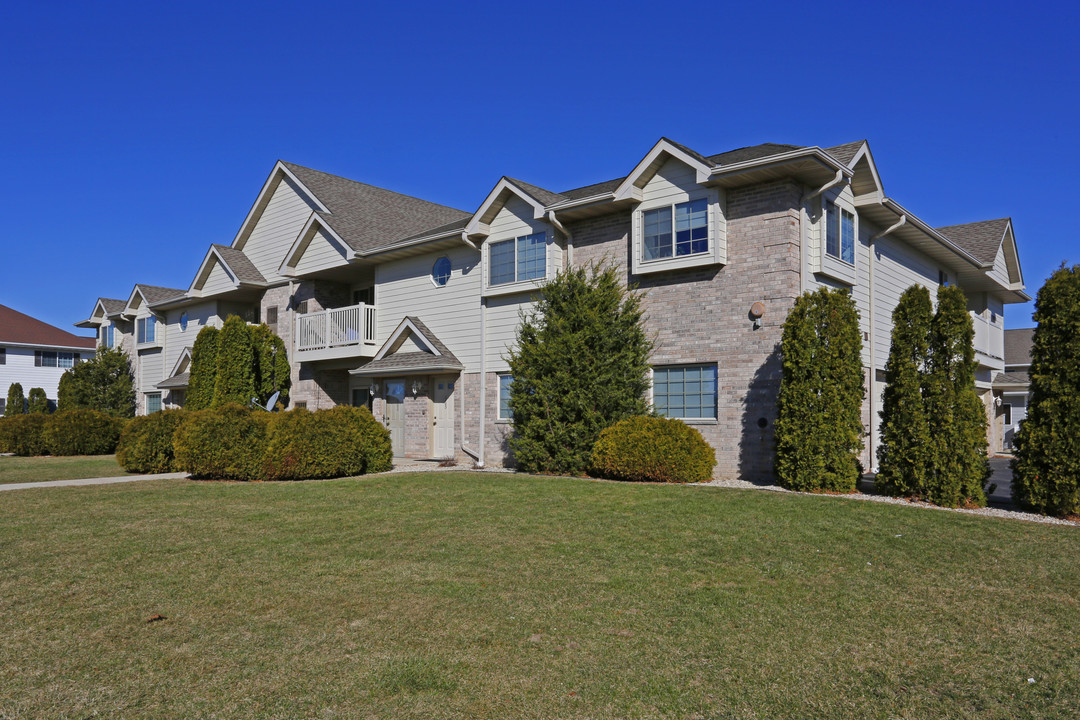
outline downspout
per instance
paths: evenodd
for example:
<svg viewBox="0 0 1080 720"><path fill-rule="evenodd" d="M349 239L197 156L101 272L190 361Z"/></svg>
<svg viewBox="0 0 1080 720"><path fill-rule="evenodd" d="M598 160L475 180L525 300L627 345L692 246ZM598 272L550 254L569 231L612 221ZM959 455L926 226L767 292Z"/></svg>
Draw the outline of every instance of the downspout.
<svg viewBox="0 0 1080 720"><path fill-rule="evenodd" d="M547 210L547 217L556 230L565 237L567 250L566 265L567 268L572 267L573 263L573 239L571 235L557 218L554 210Z"/></svg>
<svg viewBox="0 0 1080 720"><path fill-rule="evenodd" d="M486 309L487 305L485 297L481 297L480 343L481 347L480 362L480 390L479 394L480 406L479 420L480 424L480 433L479 437L477 467L484 468L484 456L486 425Z"/></svg>
<svg viewBox="0 0 1080 720"><path fill-rule="evenodd" d="M874 287L874 250L876 241L890 234L906 224L907 216L903 213L895 224L884 230L870 237L868 244L868 296L869 316L868 320L870 344L869 352L870 366L870 390L869 394L870 410L870 426L869 430L870 444L870 471L876 470L876 457L875 446L878 424L875 420L876 416L877 393L875 347L875 333L874 310L875 306Z"/></svg>
<svg viewBox="0 0 1080 720"><path fill-rule="evenodd" d="M465 435L466 427L465 418L466 412L465 408L464 383L462 387L462 396L460 422L460 432L461 442L459 446L464 453L472 457L477 467L483 467L482 455L483 443L483 433L484 413L483 409L484 399L483 389L484 385L484 346L485 332L483 299L481 299L481 348L480 399L481 413L480 452L476 451L465 445ZM481 250L468 238L468 232L463 230L462 235L463 242L474 250ZM464 374L461 379L464 380Z"/></svg>
<svg viewBox="0 0 1080 720"><path fill-rule="evenodd" d="M804 192L800 201L800 293L808 291L807 270L806 265L808 258L808 231L805 220L809 213L808 207L810 202L832 188L844 181L844 170L838 170L834 178L817 189L809 193Z"/></svg>

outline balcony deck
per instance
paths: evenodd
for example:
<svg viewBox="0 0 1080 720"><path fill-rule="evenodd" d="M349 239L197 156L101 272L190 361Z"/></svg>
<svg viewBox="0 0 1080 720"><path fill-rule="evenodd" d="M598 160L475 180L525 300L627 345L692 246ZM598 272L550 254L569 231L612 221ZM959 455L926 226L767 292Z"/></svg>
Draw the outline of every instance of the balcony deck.
<svg viewBox="0 0 1080 720"><path fill-rule="evenodd" d="M297 360L301 362L350 358L374 357L378 348L376 341L376 306L359 304L345 307L328 309L296 316L295 352Z"/></svg>

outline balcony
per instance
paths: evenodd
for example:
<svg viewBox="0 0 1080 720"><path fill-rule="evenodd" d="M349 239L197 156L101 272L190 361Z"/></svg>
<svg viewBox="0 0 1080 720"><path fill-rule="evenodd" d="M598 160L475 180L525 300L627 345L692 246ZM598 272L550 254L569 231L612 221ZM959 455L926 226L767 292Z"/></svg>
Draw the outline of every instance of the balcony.
<svg viewBox="0 0 1080 720"><path fill-rule="evenodd" d="M296 360L303 362L360 357L372 357L377 353L376 334L376 306L359 304L352 306L322 310L297 316L295 340Z"/></svg>
<svg viewBox="0 0 1080 720"><path fill-rule="evenodd" d="M988 363L985 358L980 359L981 364L996 367L1000 365L1003 367L1003 354L1004 336L1002 326L994 324L980 314L971 313L974 330L974 348L978 354L992 358L997 362Z"/></svg>

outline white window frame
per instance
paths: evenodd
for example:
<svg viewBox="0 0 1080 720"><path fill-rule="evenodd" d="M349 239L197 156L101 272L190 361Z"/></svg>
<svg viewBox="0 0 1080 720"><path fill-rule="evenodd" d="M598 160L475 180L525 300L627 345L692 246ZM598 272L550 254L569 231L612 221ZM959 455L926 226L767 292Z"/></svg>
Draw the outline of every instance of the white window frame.
<svg viewBox="0 0 1080 720"><path fill-rule="evenodd" d="M675 196L668 195L662 198L644 201L632 213L632 273L636 275L688 268L723 264L727 263L726 248L726 210L724 206L726 197L719 188L701 188L695 191ZM700 200L706 200L707 248L704 252L677 255L676 218L678 206L685 205ZM645 259L645 214L666 208L670 210L672 226L672 257Z"/></svg>
<svg viewBox="0 0 1080 720"><path fill-rule="evenodd" d="M856 251L858 240L858 214L845 203L826 198L823 204L823 213L824 231L822 235L822 247L826 256L854 267ZM852 221L851 256L851 261L844 258L844 245L843 228L845 215L850 216ZM830 217L829 206L835 209L836 224L835 228L838 254L830 253L828 247L828 240L829 232L834 227Z"/></svg>
<svg viewBox="0 0 1080 720"><path fill-rule="evenodd" d="M551 256L549 250L551 242L551 234L545 229L511 237L486 242L485 265L486 283L489 290L498 291L508 288L514 289L522 286L533 287L546 281L549 277ZM519 277L519 260L518 249L519 241L535 237L536 236L543 236L544 268L543 275L539 277L523 279ZM493 252L494 248L509 243L513 246L514 253L513 265L514 279L497 283L492 282L492 272Z"/></svg>
<svg viewBox="0 0 1080 720"><path fill-rule="evenodd" d="M434 287L440 289L446 287L449 283L453 276L453 263L447 255L440 255L432 264L431 270L429 277ZM449 266L446 276L446 280L440 284L438 281L436 274L436 266L443 261L444 259Z"/></svg>
<svg viewBox="0 0 1080 720"><path fill-rule="evenodd" d="M151 412L159 412L165 409L161 392L154 393L146 393L145 396L144 408L146 416L153 413ZM158 409L154 411L149 411L150 399L156 396L158 404Z"/></svg>
<svg viewBox="0 0 1080 720"><path fill-rule="evenodd" d="M512 412L509 408L509 383L506 387L507 395L505 399L507 408L507 415L503 414L504 399L503 394L503 383L504 379L510 379L511 384L513 381L510 372L501 372L496 373L497 379L497 399L496 418L498 422L513 422L513 417Z"/></svg>
<svg viewBox="0 0 1080 720"><path fill-rule="evenodd" d="M816 250L813 254L813 272L854 288L857 282L857 268L860 244L860 217L853 203L850 189L845 186L839 190L830 191L818 199L813 210L818 216L815 224L816 242ZM843 217L844 213L850 214L852 221L852 259L850 263L843 259L844 247L842 233ZM830 254L828 247L828 236L831 216L836 218L836 235L838 255ZM835 209L835 213L830 212L830 206Z"/></svg>
<svg viewBox="0 0 1080 720"><path fill-rule="evenodd" d="M139 346L156 346L161 344L159 324L162 325L156 315L151 314L137 319L135 324L136 344ZM149 339L145 339L145 328L149 320L151 321L154 329L154 336Z"/></svg>
<svg viewBox="0 0 1080 720"><path fill-rule="evenodd" d="M655 410L656 394L656 375L658 370L667 371L677 369L711 369L713 373L713 391L712 416L688 417L664 415L664 417L671 417L690 424L714 424L718 421L719 407L719 379L718 364L714 362L706 362L704 363L681 363L657 365L651 368L650 400Z"/></svg>

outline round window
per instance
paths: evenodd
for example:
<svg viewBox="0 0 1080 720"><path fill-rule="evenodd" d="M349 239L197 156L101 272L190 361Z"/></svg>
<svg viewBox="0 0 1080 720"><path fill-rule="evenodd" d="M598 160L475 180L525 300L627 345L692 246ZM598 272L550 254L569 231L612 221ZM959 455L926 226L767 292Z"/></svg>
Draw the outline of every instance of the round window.
<svg viewBox="0 0 1080 720"><path fill-rule="evenodd" d="M188 316L186 312L181 314L179 322L181 331L186 331L188 324Z"/></svg>
<svg viewBox="0 0 1080 720"><path fill-rule="evenodd" d="M450 260L444 256L435 261L432 270L432 280L436 286L445 286L450 279L452 266Z"/></svg>

